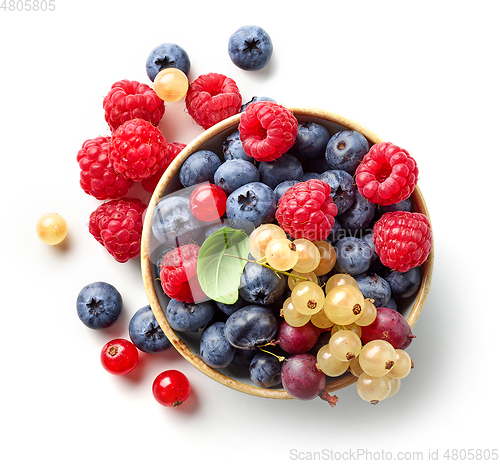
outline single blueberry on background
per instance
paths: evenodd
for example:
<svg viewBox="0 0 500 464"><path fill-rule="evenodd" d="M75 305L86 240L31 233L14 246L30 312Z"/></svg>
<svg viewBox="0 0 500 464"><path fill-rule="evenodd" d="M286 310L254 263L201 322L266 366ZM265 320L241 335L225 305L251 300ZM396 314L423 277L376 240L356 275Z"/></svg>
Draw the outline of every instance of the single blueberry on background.
<svg viewBox="0 0 500 464"><path fill-rule="evenodd" d="M386 307L386 305L389 301L391 297L391 288L388 282L383 278L376 274L369 274L363 273L354 277L358 284L360 290L365 298L369 298L374 300L374 305L377 307Z"/></svg>
<svg viewBox="0 0 500 464"><path fill-rule="evenodd" d="M169 43L163 43L153 49L148 56L146 63L146 68L147 74L150 80L153 81L158 73L164 69L173 67L179 69L187 76L190 70L191 65L189 57L185 50L177 44Z"/></svg>
<svg viewBox="0 0 500 464"><path fill-rule="evenodd" d="M210 323L216 312L216 307L214 301L210 300L199 303L190 303L180 302L171 298L165 310L165 316L171 328L180 332L187 332L196 331Z"/></svg>
<svg viewBox="0 0 500 464"><path fill-rule="evenodd" d="M308 122L300 123L298 126L296 138L294 144L288 153L297 156L307 158L315 158L321 155L325 155L325 151L329 140L330 140L330 135L325 126L314 122Z"/></svg>
<svg viewBox="0 0 500 464"><path fill-rule="evenodd" d="M147 353L156 353L164 351L172 346L170 342L159 325L150 306L148 305L141 308L134 314L129 323L129 335L131 340L138 349Z"/></svg>
<svg viewBox="0 0 500 464"><path fill-rule="evenodd" d="M260 176L260 181L267 185L273 189L280 183L286 180L300 180L303 175L303 169L301 163L295 156L285 153L279 158L273 161L267 162L261 162L258 169Z"/></svg>
<svg viewBox="0 0 500 464"><path fill-rule="evenodd" d="M105 282L94 282L83 287L79 293L76 302L77 314L81 321L88 327L92 329L103 329L109 327L115 323L121 313L123 306L123 301L121 295L115 287Z"/></svg>
<svg viewBox="0 0 500 464"><path fill-rule="evenodd" d="M179 171L179 175L180 181L184 187L189 187L200 183L207 182L214 183L214 175L216 171L222 163L218 156L213 152L209 150L199 150L188 157L182 165Z"/></svg>
<svg viewBox="0 0 500 464"><path fill-rule="evenodd" d="M405 298L413 295L419 289L422 279L421 271L419 267L415 267L406 272L392 271L385 277L391 288L393 296Z"/></svg>
<svg viewBox="0 0 500 464"><path fill-rule="evenodd" d="M359 132L352 130L344 130L335 134L330 138L326 147L325 156L332 169L345 171L354 176L356 169L361 162L363 158L369 151L369 144L367 139Z"/></svg>
<svg viewBox="0 0 500 464"><path fill-rule="evenodd" d="M161 200L156 206L153 212L151 226L153 234L157 240L169 247L183 245L196 240L202 229L205 224L193 215L189 206L189 201L186 197L175 196L169 196Z"/></svg>
<svg viewBox="0 0 500 464"><path fill-rule="evenodd" d="M237 348L244 349L253 349L260 345L270 342L276 334L280 323L273 311L265 306L259 305L248 305L235 312L227 319L225 327L225 334L228 341Z"/></svg>
<svg viewBox="0 0 500 464"><path fill-rule="evenodd" d="M255 263L247 262L240 279L239 296L249 303L267 305L272 303L277 300L285 291L287 287L287 280L272 270Z"/></svg>
<svg viewBox="0 0 500 464"><path fill-rule="evenodd" d="M249 372L251 380L257 385L264 388L270 388L279 385L281 382L281 363L277 357L267 353L260 351L253 357L249 367Z"/></svg>
<svg viewBox="0 0 500 464"><path fill-rule="evenodd" d="M261 182L251 182L235 190L228 196L226 204L226 214L229 219L243 219L252 222L256 228L263 223L273 222L277 206L277 201L273 190L267 185Z"/></svg>
<svg viewBox="0 0 500 464"><path fill-rule="evenodd" d="M233 360L235 352L235 347L228 342L225 333L225 322L215 322L206 328L203 332L200 342L200 356L206 364L215 369L224 368Z"/></svg>
<svg viewBox="0 0 500 464"><path fill-rule="evenodd" d="M230 37L228 43L228 53L231 60L236 66L244 70L251 71L259 70L265 67L270 61L273 50L273 45L270 36L265 30L258 26L252 25L244 26L235 31Z"/></svg>
<svg viewBox="0 0 500 464"><path fill-rule="evenodd" d="M334 246L337 258L335 266L336 271L340 273L346 273L354 276L366 272L369 268L372 261L373 252L368 243L356 237L344 237L336 242Z"/></svg>
<svg viewBox="0 0 500 464"><path fill-rule="evenodd" d="M228 195L238 188L248 183L260 181L260 176L258 168L251 162L240 159L234 159L232 160L228 160L221 164L214 174L214 183L221 188Z"/></svg>

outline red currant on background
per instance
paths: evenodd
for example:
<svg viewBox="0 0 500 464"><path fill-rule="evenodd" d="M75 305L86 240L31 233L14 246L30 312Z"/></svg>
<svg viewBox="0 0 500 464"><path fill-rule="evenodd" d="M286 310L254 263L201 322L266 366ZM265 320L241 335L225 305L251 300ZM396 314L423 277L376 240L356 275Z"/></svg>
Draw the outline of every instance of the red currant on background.
<svg viewBox="0 0 500 464"><path fill-rule="evenodd" d="M208 183L204 183L195 188L192 192L190 198L190 208L194 216L199 220L208 222L217 220L224 214L226 207L226 194L221 188L214 184Z"/></svg>
<svg viewBox="0 0 500 464"><path fill-rule="evenodd" d="M125 339L113 339L104 345L101 351L101 362L104 368L111 374L120 375L126 374L132 371L137 365L139 358L138 350L133 343Z"/></svg>
<svg viewBox="0 0 500 464"><path fill-rule="evenodd" d="M190 393L190 385L189 381L185 375L179 371L175 370L168 370L159 374L153 382L152 390L154 398L163 406L172 407L177 407L183 403L188 397Z"/></svg>

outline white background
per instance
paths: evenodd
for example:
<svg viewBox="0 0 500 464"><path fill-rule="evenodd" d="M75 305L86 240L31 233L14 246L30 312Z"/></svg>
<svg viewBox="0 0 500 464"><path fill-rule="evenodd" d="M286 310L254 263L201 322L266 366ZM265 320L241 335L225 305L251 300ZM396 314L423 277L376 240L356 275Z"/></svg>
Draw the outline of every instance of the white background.
<svg viewBox="0 0 500 464"><path fill-rule="evenodd" d="M160 462L198 462L213 455L223 462L287 462L307 457L304 452L355 451L424 453L438 450L441 463L446 449L499 449L497 418L500 411L498 397L498 240L499 106L498 27L494 1L347 1L269 2L210 1L206 2L55 0L55 12L0 12L1 111L2 293L1 432L0 460L7 463ZM140 367L127 377L110 376L100 365L99 354L104 343L115 337L128 337L128 321L135 311L147 303L138 260L117 264L89 234L87 224L90 213L101 203L81 191L76 153L86 139L108 134L101 101L115 81L126 78L149 83L144 65L149 51L162 42L177 43L187 51L192 61L190 80L209 72L220 72L235 79L246 102L256 95L266 95L290 107L307 106L322 108L347 116L411 152L420 167L420 185L432 218L435 242L435 264L431 291L414 332L417 337L409 349L416 366L397 395L374 407L358 398L353 386L339 392L340 402L334 410L320 399L308 402L269 400L243 395L206 378L173 350L157 355L141 355ZM110 282L122 293L125 308L117 324L106 332L87 329L76 316L75 299L82 286L98 280ZM239 26L257 23L271 35L275 49L270 65L260 72L244 72L233 65L227 54L227 39ZM178 409L161 408L151 396L151 386L156 375L167 368L181 369L191 380L193 395ZM187 143L203 131L191 121L182 102L168 105L161 126L168 141ZM55 211L67 218L70 234L62 247L48 247L35 237L35 220L46 211Z"/></svg>

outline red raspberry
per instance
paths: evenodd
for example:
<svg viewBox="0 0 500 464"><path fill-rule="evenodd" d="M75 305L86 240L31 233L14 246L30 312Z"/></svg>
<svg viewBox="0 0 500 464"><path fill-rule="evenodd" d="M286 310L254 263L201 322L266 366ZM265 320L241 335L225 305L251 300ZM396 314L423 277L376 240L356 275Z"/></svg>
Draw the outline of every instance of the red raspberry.
<svg viewBox="0 0 500 464"><path fill-rule="evenodd" d="M355 177L357 186L361 195L371 202L377 204L385 206L395 204L408 198L411 194L416 186L418 175L418 169L414 159L409 154L407 151L389 142L383 142L372 146L370 150L364 157L361 163L356 170Z"/></svg>
<svg viewBox="0 0 500 464"><path fill-rule="evenodd" d="M200 287L197 276L197 260L200 248L194 244L188 244L176 248L166 253L162 261L160 275L162 288L169 297L182 302L190 303L203 300L205 296Z"/></svg>
<svg viewBox="0 0 500 464"><path fill-rule="evenodd" d="M80 176L80 184L83 190L88 194L100 200L124 198L133 183L132 181L121 176L114 170L109 159L109 149L110 137L96 137L98 138L86 140L77 154L77 160L81 169Z"/></svg>
<svg viewBox="0 0 500 464"><path fill-rule="evenodd" d="M239 127L240 137L245 153L258 161L273 161L279 158L285 153L294 145L298 127L298 122L294 115L286 108L274 102L268 101L262 101L251 104L241 115Z"/></svg>
<svg viewBox="0 0 500 464"><path fill-rule="evenodd" d="M280 199L276 214L276 218L282 229L295 239L302 238L312 241L318 241L325 240L329 234L334 224L337 211L337 207L329 194L331 190L329 185L321 180L312 179L305 182L301 182L292 186L285 193Z"/></svg>
<svg viewBox="0 0 500 464"><path fill-rule="evenodd" d="M225 119L238 113L241 106L242 98L238 88L234 80L221 74L214 73L210 73L205 75L200 75L196 80L191 83L185 98L186 107L188 112L195 121L199 125L206 129Z"/></svg>
<svg viewBox="0 0 500 464"><path fill-rule="evenodd" d="M430 254L432 243L432 234L430 221L424 214L412 212L397 211L383 214L381 218L375 223L373 231L373 238L376 252L384 265L396 271L405 272L414 267L421 266Z"/></svg>
<svg viewBox="0 0 500 464"><path fill-rule="evenodd" d="M123 263L137 256L140 252L143 220L142 215L147 206L139 200L126 198L119 200L111 200L101 205L91 214L89 222L89 230L96 240L103 245L110 254L114 257L116 261Z"/></svg>
<svg viewBox="0 0 500 464"><path fill-rule="evenodd" d="M139 182L145 180L160 171L168 161L167 154L167 146L166 141L160 130L149 122L142 119L133 119L126 122L113 132L111 139L109 158L112 163L115 170L124 177Z"/></svg>
<svg viewBox="0 0 500 464"><path fill-rule="evenodd" d="M164 101L160 99L152 88L145 84L125 79L114 83L103 101L103 106L105 113L105 120L109 125L112 132L125 122L132 119L139 118L149 121L156 126L164 114L165 108Z"/></svg>
<svg viewBox="0 0 500 464"><path fill-rule="evenodd" d="M166 144L166 157L167 161L163 168L161 169L155 174L142 182L142 185L145 190L150 193L153 193L155 189L163 174L168 167L174 159L186 146L185 144L175 142L171 142Z"/></svg>

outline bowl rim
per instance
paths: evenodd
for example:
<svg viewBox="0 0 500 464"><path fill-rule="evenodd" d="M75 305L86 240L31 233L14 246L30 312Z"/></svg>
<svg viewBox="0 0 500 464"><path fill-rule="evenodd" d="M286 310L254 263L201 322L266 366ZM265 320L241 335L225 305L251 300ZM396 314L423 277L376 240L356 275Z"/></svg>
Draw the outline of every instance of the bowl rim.
<svg viewBox="0 0 500 464"><path fill-rule="evenodd" d="M283 389L268 389L240 382L227 376L205 364L203 360L192 352L169 325L159 301L155 289L150 258L151 228L152 215L156 206L161 199L168 185L185 160L213 137L233 127L237 129L241 112L220 122L203 132L187 145L176 157L163 174L152 195L143 219L143 232L141 240L141 252L140 259L143 282L149 304L158 323L176 350L191 364L201 372L216 381L235 390L258 397L277 399L294 399ZM339 114L324 110L310 107L298 108L288 108L295 116L308 117L322 119L359 132L375 145L384 141L373 132L360 124ZM429 256L423 266L422 281L407 319L408 324L413 329L421 313L430 288L434 259L434 241ZM356 382L357 378L348 372L328 383L324 390L330 392L343 388ZM417 209L428 217L430 222L429 212L421 192L417 184L413 194L414 201Z"/></svg>

